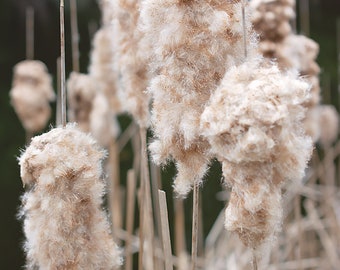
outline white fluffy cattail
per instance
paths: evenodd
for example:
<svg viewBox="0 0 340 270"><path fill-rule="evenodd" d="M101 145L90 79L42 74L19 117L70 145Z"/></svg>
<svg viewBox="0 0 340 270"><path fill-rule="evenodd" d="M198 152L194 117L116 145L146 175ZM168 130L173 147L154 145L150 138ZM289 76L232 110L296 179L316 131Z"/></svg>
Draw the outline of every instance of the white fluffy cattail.
<svg viewBox="0 0 340 270"><path fill-rule="evenodd" d="M119 252L110 234L106 215L102 209L102 197L104 193L104 182L102 178L102 161L106 154L92 138L79 130L75 125L70 124L63 128L55 128L43 135L34 137L30 145L21 156L19 160L21 176L23 183L31 188L23 196L21 213L24 218L24 230L26 237L25 248L28 269L117 269L121 262Z"/></svg>
<svg viewBox="0 0 340 270"><path fill-rule="evenodd" d="M299 180L303 177L305 168L312 151L312 142L310 138L304 135L302 124L305 114L305 109L303 105L309 98L309 86L306 82L301 80L293 73L282 74L274 63L265 62L262 58L250 60L240 66L231 68L225 75L220 85L211 98L201 117L201 126L202 132L208 139L211 145L211 152L223 163L223 173L227 183L232 187L232 195L226 213L226 229L237 232L244 243L249 247L256 248L267 240L271 238L280 227L282 213L281 206L281 187L285 180Z"/></svg>
<svg viewBox="0 0 340 270"><path fill-rule="evenodd" d="M294 19L296 15L294 11L295 0L253 0L249 2L252 9L252 21L255 29L259 32L261 40L269 40L274 42L278 42L284 38L292 32L292 29L290 25L290 20Z"/></svg>
<svg viewBox="0 0 340 270"><path fill-rule="evenodd" d="M89 73L91 77L95 80L96 88L97 92L102 92L106 97L109 102L111 112L115 115L121 111L122 109L121 103L118 96L117 89L117 85L118 79L117 72L114 67L114 58L113 33L111 25L105 25L95 33L92 44L92 49L90 58Z"/></svg>
<svg viewBox="0 0 340 270"><path fill-rule="evenodd" d="M77 122L81 130L86 133L90 132L101 145L107 147L113 138L117 137L120 129L115 115L111 109L107 96L101 91L97 89L97 81L92 76L75 72L72 72L67 82L68 88L68 100L69 106L68 110L69 120L72 122Z"/></svg>
<svg viewBox="0 0 340 270"><path fill-rule="evenodd" d="M33 133L39 132L44 129L51 114L51 109L49 103L55 99L55 95L52 86L52 80L50 75L49 75L45 64L37 60L26 60L16 64L14 68L13 87L10 92L11 103L13 106L26 131Z"/></svg>
<svg viewBox="0 0 340 270"><path fill-rule="evenodd" d="M339 115L335 107L331 105L320 105L322 106L318 106L319 113L319 117L320 135L319 141L324 147L328 147L337 139L339 132Z"/></svg>
<svg viewBox="0 0 340 270"><path fill-rule="evenodd" d="M244 58L242 11L242 4L237 1L235 3L215 1L195 1L173 0L169 1L147 0L141 3L141 13L142 29L145 35L143 40L152 47L151 68L155 75L148 89L153 98L152 117L152 124L155 140L150 146L153 158L156 163L165 163L167 159L173 159L176 163L178 173L175 180L174 189L178 195L184 196L191 190L193 183L200 183L207 169L211 157L208 152L209 144L200 134L199 128L200 116L212 93L216 88L228 67L241 62ZM252 40L253 36L249 33L251 24L246 22L248 40ZM248 51L252 53L252 48L248 43Z"/></svg>
<svg viewBox="0 0 340 270"><path fill-rule="evenodd" d="M145 128L149 126L150 119L149 110L149 104L150 98L146 90L149 79L148 76L148 63L146 57L146 48L143 47L143 43L141 42L143 35L138 27L139 15L139 0L115 0L113 27L114 34L115 60L114 62L120 78L119 84L120 88L119 88L123 109L132 115L135 120L141 127Z"/></svg>

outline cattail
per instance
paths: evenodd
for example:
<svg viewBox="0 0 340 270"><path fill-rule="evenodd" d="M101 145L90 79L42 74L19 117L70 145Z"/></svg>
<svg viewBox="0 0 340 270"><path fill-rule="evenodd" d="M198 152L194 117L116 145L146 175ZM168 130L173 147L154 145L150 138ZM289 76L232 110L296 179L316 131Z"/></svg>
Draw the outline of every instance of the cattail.
<svg viewBox="0 0 340 270"><path fill-rule="evenodd" d="M339 132L339 115L337 111L334 106L330 105L322 105L318 107L319 111L319 117L320 135L319 142L324 146L328 147L337 139Z"/></svg>
<svg viewBox="0 0 340 270"><path fill-rule="evenodd" d="M304 123L304 127L308 135L310 135L315 143L318 140L321 133L319 123L319 111L318 107L320 102L320 87L319 78L320 68L316 61L319 51L319 45L311 39L302 35L294 35L290 25L290 20L295 18L294 8L295 4L295 0L280 0L274 1L256 0L250 2L254 11L252 15L252 20L255 29L259 34L260 38L259 49L260 53L266 57L271 58L275 58L281 70L294 69L298 70L301 76L304 76L311 86L311 98L303 105L308 109Z"/></svg>
<svg viewBox="0 0 340 270"><path fill-rule="evenodd" d="M110 105L110 109L115 116L118 113L122 110L120 100L118 96L117 89L117 85L118 79L117 72L114 68L114 55L113 38L112 25L105 25L96 32L93 41L92 45L92 49L90 58L89 73L91 77L95 80L96 88L97 92L102 92L106 97Z"/></svg>
<svg viewBox="0 0 340 270"><path fill-rule="evenodd" d="M109 232L109 226L106 215L102 209L102 197L104 193L104 183L102 179L102 162L106 154L90 136L83 133L73 124L69 124L64 128L60 127L53 129L47 133L33 138L31 143L19 159L21 177L24 184L29 186L29 190L23 195L21 214L24 218L24 230L26 237L25 248L28 269L116 269L121 263L119 252Z"/></svg>
<svg viewBox="0 0 340 270"><path fill-rule="evenodd" d="M292 29L290 24L290 20L294 19L296 15L294 11L295 4L295 0L253 0L250 2L250 6L252 9L252 21L254 28L259 32L260 36L260 40L269 40L276 43L279 42L292 32Z"/></svg>
<svg viewBox="0 0 340 270"><path fill-rule="evenodd" d="M119 89L122 102L124 106L123 110L124 110L131 114L139 125L141 127L145 128L149 126L149 104L150 98L146 90L149 79L148 72L148 63L145 54L147 50L141 42L143 35L138 27L139 17L139 1L137 0L128 1L124 0L115 0L113 27L114 35L115 59L114 63L118 72L120 79L119 83L120 87Z"/></svg>
<svg viewBox="0 0 340 270"><path fill-rule="evenodd" d="M92 135L102 146L107 147L112 139L118 136L120 129L116 118L110 107L110 105L106 97L102 91L97 91L96 86L96 80L89 75L75 72L72 72L67 82L68 88L68 100L69 106L68 113L70 122L77 122L81 130L86 133L90 132Z"/></svg>
<svg viewBox="0 0 340 270"><path fill-rule="evenodd" d="M154 162L159 163L164 163L169 159L174 159L178 172L175 180L174 189L178 195L185 196L191 189L194 183L200 183L208 167L211 156L208 151L209 145L206 139L200 135L199 126L200 116L211 94L216 88L228 67L241 62L244 58L242 15L242 4L236 1L235 3L215 1L205 2L175 0L171 1L163 1L147 0L142 2L141 9L142 28L145 35L145 42L152 46L151 69L155 75L150 84L148 90L152 95L153 100L152 115L152 124L155 140L150 146ZM250 23L246 24L248 34L250 28ZM249 34L249 40L253 40L253 36Z"/></svg>
<svg viewBox="0 0 340 270"><path fill-rule="evenodd" d="M311 155L312 145L311 139L304 135L302 124L305 114L305 109L303 105L309 98L309 85L300 79L293 73L282 74L274 63L266 62L261 58L256 58L248 61L240 66L231 68L225 75L220 85L212 96L201 117L201 126L202 132L208 139L211 146L211 152L223 163L223 173L227 183L232 189L232 194L226 212L226 220L225 225L228 230L237 232L245 245L255 249L268 240L279 230L282 218L281 199L281 187L286 180L299 180L303 177L306 164Z"/></svg>
<svg viewBox="0 0 340 270"><path fill-rule="evenodd" d="M15 110L26 131L33 133L38 132L45 128L47 122L51 114L51 109L48 103L55 99L55 95L52 87L51 76L49 75L45 64L40 61L34 60L24 60L14 66L13 87L10 92L11 103Z"/></svg>

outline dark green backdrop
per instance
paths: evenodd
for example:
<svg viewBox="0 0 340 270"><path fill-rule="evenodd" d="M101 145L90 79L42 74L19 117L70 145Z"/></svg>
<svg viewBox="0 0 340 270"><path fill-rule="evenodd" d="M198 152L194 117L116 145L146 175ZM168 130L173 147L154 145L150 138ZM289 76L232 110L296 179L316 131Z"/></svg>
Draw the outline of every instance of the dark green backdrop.
<svg viewBox="0 0 340 270"><path fill-rule="evenodd" d="M11 87L12 73L13 66L18 62L25 59L25 6L32 5L35 9L35 58L44 62L52 75L55 83L56 60L59 55L59 0L0 0L0 111L0 149L1 153L0 172L0 269L19 269L24 265L24 260L21 245L23 238L20 222L15 219L19 203L19 198L23 191L19 175L19 169L16 158L25 146L25 133L10 104L8 93ZM311 32L310 36L320 44L320 53L318 61L322 69L321 78L321 84L325 91L323 103L333 103L338 109L336 34L336 18L340 16L340 0L310 0L311 10ZM100 13L96 0L78 0L81 60L81 72L87 72L88 54L90 48L89 23L100 25ZM217 201L215 194L221 189L220 184L221 175L219 166L215 164L212 171L208 176L208 181L204 184L203 196L204 234L208 232L217 214L223 207L223 203ZM67 75L71 67L69 23L68 14L68 1L66 0L66 39ZM164 187L168 192L170 216L173 207L170 203L172 194L170 179L175 172L171 166L164 174ZM131 153L127 152L122 156L123 174L130 164ZM190 232L190 214L187 218L188 236ZM189 210L191 206L189 200L185 207ZM121 118L122 123L127 119Z"/></svg>

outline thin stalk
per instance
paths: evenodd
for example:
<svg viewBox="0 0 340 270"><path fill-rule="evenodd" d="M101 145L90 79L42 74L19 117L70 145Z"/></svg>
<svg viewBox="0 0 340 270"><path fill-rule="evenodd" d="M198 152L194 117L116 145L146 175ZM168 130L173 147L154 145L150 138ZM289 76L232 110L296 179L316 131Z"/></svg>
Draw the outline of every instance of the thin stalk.
<svg viewBox="0 0 340 270"><path fill-rule="evenodd" d="M127 236L126 245L126 253L125 270L132 270L132 242L133 228L134 220L135 204L135 200L136 180L134 170L130 169L128 172L127 181L127 204L126 223L126 227L128 238Z"/></svg>
<svg viewBox="0 0 340 270"><path fill-rule="evenodd" d="M305 36L309 36L310 34L310 17L309 4L309 0L300 0L300 32L302 32Z"/></svg>
<svg viewBox="0 0 340 270"><path fill-rule="evenodd" d="M26 59L31 60L35 59L34 58L34 11L33 7L30 6L26 8Z"/></svg>
<svg viewBox="0 0 340 270"><path fill-rule="evenodd" d="M72 43L72 61L73 71L79 72L80 71L79 60L79 33L78 28L77 9L77 4L76 0L70 0L70 9L71 23Z"/></svg>
<svg viewBox="0 0 340 270"><path fill-rule="evenodd" d="M296 259L298 262L298 269L301 270L303 270L301 262L302 264L301 258L302 260L303 241L303 233L301 221L301 198L300 194L297 194L295 198L294 204L295 204L294 210L295 220L296 224L297 222L298 233L298 237L297 254Z"/></svg>
<svg viewBox="0 0 340 270"><path fill-rule="evenodd" d="M151 197L152 198L150 183L150 177L148 161L147 148L147 134L146 129L141 127L140 129L141 149L141 183L144 183L141 196L145 198L142 199L143 203L144 211L145 233L146 239L148 242L148 254L147 252L148 258L147 262L148 264L148 270L154 269L154 257L155 259L153 247L154 243L154 234L153 213Z"/></svg>
<svg viewBox="0 0 340 270"><path fill-rule="evenodd" d="M253 270L258 270L258 265L257 260L256 251L255 248L252 252L252 257L253 255L252 260L252 262Z"/></svg>
<svg viewBox="0 0 340 270"><path fill-rule="evenodd" d="M65 43L64 24L65 26L64 19L64 0L60 0L60 37L61 57L61 117L61 122L64 128L66 125L66 91L65 86L66 88L65 63Z"/></svg>
<svg viewBox="0 0 340 270"><path fill-rule="evenodd" d="M193 192L193 204L192 233L192 254L191 252L192 258L192 270L196 270L197 260L198 239L198 228L199 216L198 218L199 212L199 184L195 182Z"/></svg>
<svg viewBox="0 0 340 270"><path fill-rule="evenodd" d="M119 154L116 143L113 138L110 143L109 150L109 163L110 197L110 206L112 222L113 230L115 232L118 228L122 228L122 211L121 202L120 183L119 178L120 180L119 161Z"/></svg>
<svg viewBox="0 0 340 270"><path fill-rule="evenodd" d="M172 253L171 245L170 234L168 219L168 212L167 208L166 195L164 191L158 190L160 211L161 221L162 234L163 250L164 257L165 263L165 270L173 270Z"/></svg>
<svg viewBox="0 0 340 270"><path fill-rule="evenodd" d="M175 203L174 201L175 207L175 248L177 257L180 257L180 254L184 253L186 251L185 234L185 222L184 207L184 203L182 199L179 199L175 198Z"/></svg>
<svg viewBox="0 0 340 270"><path fill-rule="evenodd" d="M141 181L141 183L140 188L138 193L139 201L139 226L139 246L138 265L138 270L143 270L143 266L144 248L144 242L145 238L144 233L144 211L145 213L144 204L144 197L143 193L145 188L144 187L143 181Z"/></svg>
<svg viewBox="0 0 340 270"><path fill-rule="evenodd" d="M56 109L56 126L58 126L62 124L61 103L62 103L61 100L61 60L59 56L57 59L57 92Z"/></svg>

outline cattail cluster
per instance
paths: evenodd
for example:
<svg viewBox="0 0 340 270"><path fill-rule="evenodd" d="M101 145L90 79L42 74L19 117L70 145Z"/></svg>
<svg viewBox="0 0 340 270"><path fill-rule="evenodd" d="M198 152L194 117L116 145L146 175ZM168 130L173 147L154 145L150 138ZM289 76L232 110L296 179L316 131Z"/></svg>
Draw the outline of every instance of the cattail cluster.
<svg viewBox="0 0 340 270"><path fill-rule="evenodd" d="M311 39L302 35L298 35L294 34L289 22L295 18L294 8L295 4L295 0L279 0L275 1L259 0L255 0L250 2L253 10L252 16L252 20L255 29L259 34L260 38L259 49L260 53L266 57L271 58L275 58L281 70L295 69L311 84L311 98L304 105L308 110L304 123L306 132L312 137L314 142L317 142L323 131L320 125L319 113L323 109L319 109L320 103L320 87L319 78L320 68L316 61L319 51L319 45ZM331 119L329 121L337 117L337 114L333 115L328 114ZM332 122L337 124L334 130L338 128L337 122Z"/></svg>
<svg viewBox="0 0 340 270"><path fill-rule="evenodd" d="M13 85L12 89L10 91L11 104L12 104L25 130L30 133L36 133L44 129L51 114L50 102L56 98L52 86L52 80L50 75L49 75L45 64L40 61L34 60L26 60L20 62L14 66Z"/></svg>
<svg viewBox="0 0 340 270"><path fill-rule="evenodd" d="M140 127L147 128L150 122L149 107L150 98L146 91L147 85L149 81L148 70L148 64L146 54L148 49L142 43L143 34L138 27L140 14L139 9L140 2L137 0L127 1L129 0L117 0L114 4L114 18L112 22L113 27L115 55L114 62L115 68L118 73L119 81L119 94L124 106L123 110L131 114Z"/></svg>
<svg viewBox="0 0 340 270"><path fill-rule="evenodd" d="M207 137L211 146L211 151L222 163L224 177L226 182L232 189L231 197L226 210L225 226L228 230L237 232L242 241L249 247L256 249L272 237L280 228L282 218L281 195L281 187L286 180L299 180L303 177L305 168L312 151L312 140L306 136L301 125L305 115L305 109L303 105L309 98L309 87L308 83L298 78L296 73L282 74L275 63L267 62L260 57L252 59L241 65L231 68L225 75L220 85L212 96L201 117L201 127L203 135Z"/></svg>
<svg viewBox="0 0 340 270"><path fill-rule="evenodd" d="M187 1L177 0L165 1L146 0L141 3L141 28L144 34L144 42L150 46L152 53L150 57L152 78L148 90L152 97L152 117L151 121L154 134L154 139L149 148L152 154L154 162L161 164L171 159L175 161L178 172L175 179L174 188L178 195L185 196L191 189L194 183L200 183L208 167L211 156L209 152L209 143L200 133L200 116L211 95L219 84L229 66L240 63L244 58L242 12L242 4L237 1L230 2L210 1ZM249 33L250 23L245 24L249 43L253 37Z"/></svg>
<svg viewBox="0 0 340 270"><path fill-rule="evenodd" d="M105 189L102 177L102 162L106 154L90 136L82 132L72 123L64 127L55 128L43 135L34 137L30 145L23 153L19 159L21 177L23 182L28 188L22 198L21 214L24 219L24 231L26 236L25 249L27 260L27 269L116 269L121 263L119 251L111 236L106 214L102 209L102 199Z"/></svg>
<svg viewBox="0 0 340 270"><path fill-rule="evenodd" d="M96 81L91 75L72 72L67 82L68 90L68 102L69 106L68 111L69 121L78 123L79 127L82 131L87 133L90 132L102 146L108 146L111 140L117 136L119 132L119 127L116 119L111 109L109 102L103 92L97 89Z"/></svg>
<svg viewBox="0 0 340 270"><path fill-rule="evenodd" d="M253 0L250 2L252 22L254 29L259 33L260 39L259 49L262 54L267 57L273 57L276 50L276 45L281 42L289 35L292 33L292 28L290 22L291 20L295 19L295 13L294 9L295 5L295 0Z"/></svg>

